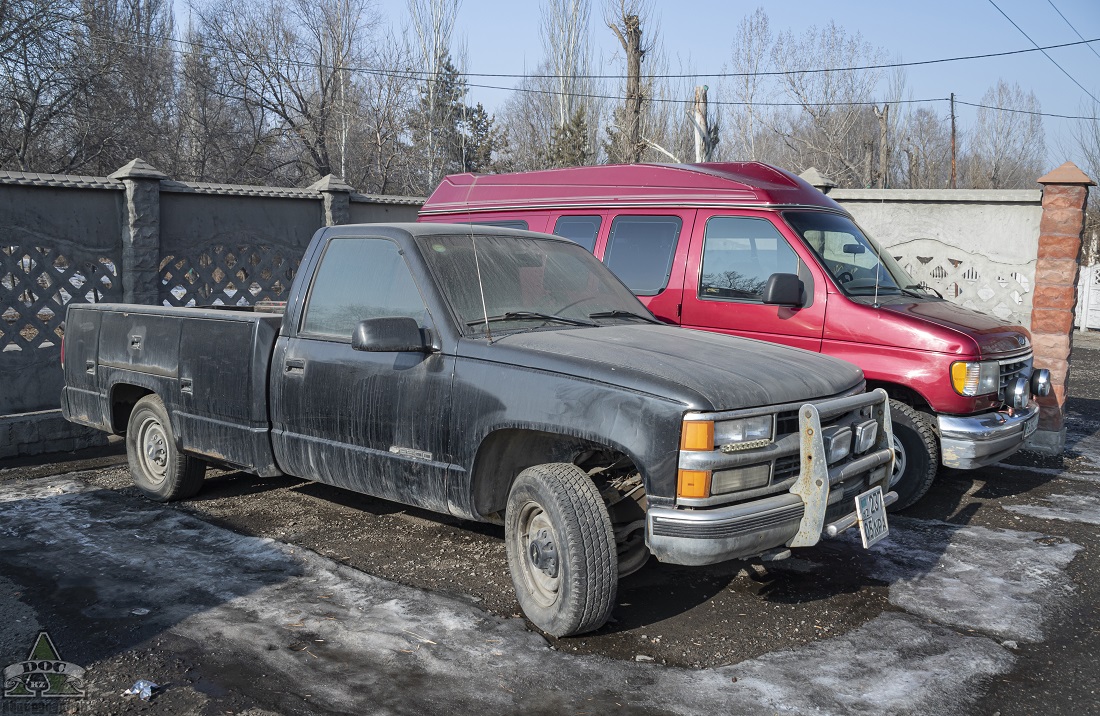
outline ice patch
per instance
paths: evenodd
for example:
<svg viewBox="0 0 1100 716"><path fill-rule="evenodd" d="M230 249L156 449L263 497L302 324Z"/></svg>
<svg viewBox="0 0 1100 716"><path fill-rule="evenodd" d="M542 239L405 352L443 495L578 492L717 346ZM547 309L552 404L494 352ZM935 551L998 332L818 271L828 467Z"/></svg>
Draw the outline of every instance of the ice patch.
<svg viewBox="0 0 1100 716"><path fill-rule="evenodd" d="M1002 507L1007 511L1026 515L1042 519L1061 520L1096 525L1100 525L1100 497L1092 495L1078 495L1052 494L1043 500L1049 505L1007 505Z"/></svg>
<svg viewBox="0 0 1100 716"><path fill-rule="evenodd" d="M0 486L0 568L11 574L35 574L35 579L77 582L89 593L100 629L139 603L157 607L142 618L121 617L130 644L169 630L204 646L206 669L237 675L243 689L278 684L269 695L283 712L324 711L379 714L466 713L673 713L966 714L984 678L1010 669L1013 655L986 637L968 636L905 614L884 614L846 635L717 669L693 670L567 654L552 650L517 619L499 620L460 601L381 580L305 550L268 540L238 535L171 510L108 492L42 480L30 486ZM900 577L918 581L912 565L923 553L915 551L908 565L883 562ZM922 532L909 525L895 537L908 533L914 551ZM984 549L1013 547L1000 537L983 542ZM937 525L932 536L959 536Z"/></svg>
<svg viewBox="0 0 1100 716"><path fill-rule="evenodd" d="M999 638L1034 642L1043 639L1042 625L1046 603L1053 597L1073 592L1072 583L1062 571L1081 547L1061 540L1052 541L1039 533L959 525L892 516L890 537L871 548L871 565L866 572L868 576L890 582L890 602L910 612L948 625L981 631Z"/></svg>

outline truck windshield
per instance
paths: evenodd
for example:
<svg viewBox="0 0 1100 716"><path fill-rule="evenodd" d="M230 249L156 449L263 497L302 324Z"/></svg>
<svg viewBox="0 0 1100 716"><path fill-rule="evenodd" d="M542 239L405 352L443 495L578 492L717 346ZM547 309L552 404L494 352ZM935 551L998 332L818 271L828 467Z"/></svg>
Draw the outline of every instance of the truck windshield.
<svg viewBox="0 0 1100 716"><path fill-rule="evenodd" d="M846 216L818 211L788 211L783 214L786 221L816 254L821 264L831 275L838 286L849 296L895 295L906 294L919 298L928 298L933 292L916 283L889 253L868 237Z"/></svg>
<svg viewBox="0 0 1100 716"><path fill-rule="evenodd" d="M627 322L657 322L644 306L597 258L573 242L495 235L472 234L461 236L448 235L419 237L418 241L421 252L464 334L484 335L487 322L492 333L548 327L565 328Z"/></svg>

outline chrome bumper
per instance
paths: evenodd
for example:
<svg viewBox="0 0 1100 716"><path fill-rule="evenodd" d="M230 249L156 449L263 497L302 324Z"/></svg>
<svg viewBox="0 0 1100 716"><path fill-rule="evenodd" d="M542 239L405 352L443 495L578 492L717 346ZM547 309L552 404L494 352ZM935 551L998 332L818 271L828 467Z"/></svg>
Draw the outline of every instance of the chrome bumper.
<svg viewBox="0 0 1100 716"><path fill-rule="evenodd" d="M972 416L938 416L941 450L941 461L944 466L960 469L972 469L994 463L1017 451L1037 426L1039 415L1038 405L1032 401L1029 405L1010 416L1007 412L995 412Z"/></svg>
<svg viewBox="0 0 1100 716"><path fill-rule="evenodd" d="M812 546L823 537L832 537L856 524L853 497L860 491L876 484L882 486L888 505L897 499L896 493L886 493L893 458L889 404L885 392L880 389L872 393L803 405L799 410L801 441L801 468L799 477L788 492L738 504L715 508L651 507L647 510L646 539L650 551L662 562L686 565L706 565L737 558L752 557L786 547ZM878 438L868 454L834 466L827 465L822 435L822 416L841 414L863 406L872 406L879 425Z"/></svg>

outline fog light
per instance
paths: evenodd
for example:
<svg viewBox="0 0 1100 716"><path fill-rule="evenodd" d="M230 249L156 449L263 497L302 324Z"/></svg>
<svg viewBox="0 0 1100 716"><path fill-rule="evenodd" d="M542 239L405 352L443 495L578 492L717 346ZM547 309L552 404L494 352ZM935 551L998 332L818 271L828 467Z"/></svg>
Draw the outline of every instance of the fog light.
<svg viewBox="0 0 1100 716"><path fill-rule="evenodd" d="M711 485L711 494L720 494L756 488L765 486L769 483L771 470L770 462L747 467L714 472Z"/></svg>
<svg viewBox="0 0 1100 716"><path fill-rule="evenodd" d="M1038 369L1032 373L1030 382L1031 386L1031 390L1034 395L1040 397L1044 397L1050 395L1051 385L1050 373L1048 369Z"/></svg>
<svg viewBox="0 0 1100 716"><path fill-rule="evenodd" d="M1010 398L1012 407L1018 409L1026 406L1029 398L1029 380L1021 376L1015 379L1010 386L1011 392Z"/></svg>
<svg viewBox="0 0 1100 716"><path fill-rule="evenodd" d="M878 423L874 420L869 420L856 426L854 430L855 439L854 449L855 453L860 454L867 452L875 445L877 438Z"/></svg>
<svg viewBox="0 0 1100 716"><path fill-rule="evenodd" d="M848 427L834 426L823 429L823 439L827 463L832 464L841 461L850 454L852 442L852 430Z"/></svg>

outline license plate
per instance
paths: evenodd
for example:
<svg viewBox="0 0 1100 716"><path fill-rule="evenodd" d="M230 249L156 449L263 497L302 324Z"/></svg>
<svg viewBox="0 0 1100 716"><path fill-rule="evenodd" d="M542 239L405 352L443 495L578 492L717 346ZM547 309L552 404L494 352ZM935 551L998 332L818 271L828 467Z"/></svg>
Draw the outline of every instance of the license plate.
<svg viewBox="0 0 1100 716"><path fill-rule="evenodd" d="M888 535L889 529L881 485L876 487L855 497L857 515L860 532L864 547L867 548Z"/></svg>
<svg viewBox="0 0 1100 716"><path fill-rule="evenodd" d="M1025 422L1024 431L1024 438L1028 437L1034 433L1037 428L1039 415L1037 414L1029 420Z"/></svg>

